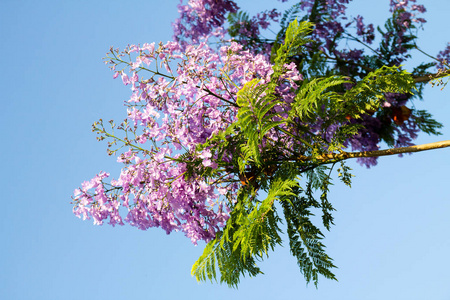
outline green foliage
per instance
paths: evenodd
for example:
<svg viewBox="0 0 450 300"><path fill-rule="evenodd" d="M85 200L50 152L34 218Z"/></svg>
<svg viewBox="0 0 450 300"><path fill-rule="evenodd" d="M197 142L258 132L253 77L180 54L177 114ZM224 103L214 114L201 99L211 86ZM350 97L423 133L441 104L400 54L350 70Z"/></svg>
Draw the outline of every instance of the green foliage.
<svg viewBox="0 0 450 300"><path fill-rule="evenodd" d="M281 18L279 23L280 27L280 29L278 33L272 46L271 53L272 62L275 57L276 57L277 53L277 50L283 45L286 34L288 27L293 21L297 20L297 18L300 12L301 11L300 6L301 3L296 3L298 4L295 4L289 9L284 12Z"/></svg>
<svg viewBox="0 0 450 300"><path fill-rule="evenodd" d="M290 197L289 201L283 201L282 204L287 225L287 231L289 239L289 243L291 252L296 258L301 271L305 277L307 282L313 281L316 286L318 282L318 274L322 275L326 278L337 280L335 276L331 271L332 268L335 268L330 257L324 251L325 246L321 242L323 235L318 227L312 224L310 217L312 214L309 208L318 204L308 197L293 196L295 197Z"/></svg>
<svg viewBox="0 0 450 300"><path fill-rule="evenodd" d="M306 37L312 32L313 24L309 22L300 22L300 24L296 18L289 25L286 31L284 43L277 49L275 58L274 59L274 74L273 76L277 77L282 69L283 65L287 63L291 57L298 55L302 53L302 46L312 41Z"/></svg>
<svg viewBox="0 0 450 300"><path fill-rule="evenodd" d="M266 85L259 85L259 79L254 79L244 85L242 89L238 92L237 99L237 103L239 107L237 126L248 142L242 146L244 156L241 162L240 167L241 172L244 171L244 163L248 161L251 156L257 166L261 165L259 147L265 134L271 129L285 122L283 121L274 122L272 119L277 114L270 111L279 102L274 95L269 93Z"/></svg>
<svg viewBox="0 0 450 300"><path fill-rule="evenodd" d="M394 66L390 67L384 66L366 75L362 80L361 80L351 89L347 91L344 96L344 101L347 103L351 103L350 111L353 118L358 118L363 114L369 111L376 111L381 103L385 98L383 93L411 93L414 88L414 82L410 74L406 71Z"/></svg>
<svg viewBox="0 0 450 300"><path fill-rule="evenodd" d="M414 119L416 123L420 130L428 134L436 135L440 135L443 134L437 130L443 127L443 125L442 124L433 119L431 114L424 110L415 110L414 113Z"/></svg>
<svg viewBox="0 0 450 300"><path fill-rule="evenodd" d="M350 82L343 77L337 76L329 76L331 77L315 78L309 81L304 80L301 87L296 95L294 103L292 107L293 113L292 117L300 118L300 120L309 120L320 114L321 114L323 105L329 104L333 105L329 108L332 110L343 101L342 96L331 90L334 87L339 86L345 83L349 83Z"/></svg>
<svg viewBox="0 0 450 300"><path fill-rule="evenodd" d="M334 163L341 163L336 175L346 185L351 186L350 169L337 155L343 152L345 141L360 130L362 125L357 122L348 122L349 118L356 120L361 119L364 114L372 114L380 110L386 93L414 93L414 82L411 74L395 66L382 66L357 79L338 75L318 76L298 82L293 102L288 105L280 99L276 87L284 80L283 75L291 58L302 54L313 24L294 19L286 29L283 43L277 46L273 59L273 72L269 83L257 78L246 83L238 92L236 102L238 109L236 121L225 130L214 135L203 145L198 147L198 151L207 148L221 159L226 153L233 153L233 161L221 164L218 168L235 175L241 183L236 200L229 203L230 216L223 231L217 234L216 238L208 243L202 255L192 268L192 274L199 280L218 280L234 287L239 283L241 276L255 276L262 273L256 263L267 257L274 248L282 243L280 225L285 224L291 253L295 258L307 282L318 283L319 275L336 280L332 271L335 267L322 242L324 236L318 225L313 224L312 216L319 211L322 220L320 227L330 230L333 220L332 213L334 209L328 197L332 181ZM423 131L435 134L439 125L425 112L417 111L416 115L421 119L417 122ZM269 137L277 134L291 138L296 141L288 147L282 141L274 141ZM295 7L282 18L282 25L298 12ZM215 176L212 170L196 170L195 173L205 176ZM309 124L313 124L316 120L320 120L320 130L312 130ZM278 215L276 208L282 206L284 219ZM245 19L247 15L234 15L235 21ZM268 194L262 201L257 198L262 191ZM351 89L342 88L346 84L352 85ZM195 166L202 168L201 162L195 162ZM333 134L326 136L331 127Z"/></svg>
<svg viewBox="0 0 450 300"><path fill-rule="evenodd" d="M315 168L306 172L306 175L308 179L308 187L306 191L306 195L308 195L310 203L315 203L313 195L313 190L320 190L320 200L321 202L319 206L318 202L314 207L320 207L322 210L322 218L323 224L327 230L330 230L330 227L333 223L333 218L331 213L334 209L328 199L329 186L332 185L330 176L332 169L326 166L319 166ZM329 173L326 172L329 170Z"/></svg>
<svg viewBox="0 0 450 300"><path fill-rule="evenodd" d="M238 197L237 203L233 207L231 214L223 233L217 235L215 239L208 244L199 260L195 263L192 269L192 275L199 280L217 280L218 275L215 268L218 268L220 275L220 282L224 282L231 286L237 286L241 276L246 274L254 276L262 272L257 268L255 261L263 258L268 255L268 250L273 250L276 245L281 243L280 230L278 226L281 220L277 214L274 205L275 200L284 197L293 195L292 190L297 184L294 180L276 180L272 184L267 198L261 202L257 202L254 197L249 193L249 189L242 189Z"/></svg>
<svg viewBox="0 0 450 300"><path fill-rule="evenodd" d="M348 186L351 187L351 178L352 176L350 172L351 170L351 168L345 165L344 161L342 161L340 162L341 166L337 171L338 171L338 176L341 181Z"/></svg>
<svg viewBox="0 0 450 300"><path fill-rule="evenodd" d="M220 274L220 283L224 282L233 287L237 287L241 275L245 276L246 273L251 276L255 276L258 274L262 273L252 258L249 258L245 261L241 260L239 247L233 251L233 243L224 240L223 233L218 233L215 239L209 242L205 248L203 253L193 266L191 273L198 281L215 280L217 281L217 268Z"/></svg>
<svg viewBox="0 0 450 300"><path fill-rule="evenodd" d="M404 24L400 25L397 21L400 17L400 15L405 11L401 10L396 10L392 16L392 17L387 20L385 24L385 31L379 27L377 27L378 31L382 34L383 38L382 42L380 44L379 52L381 55L376 58L378 68L384 65L393 65L396 58L399 52L399 47L406 50L410 50L416 48L415 41L418 37L412 33L417 27L412 23L407 25L408 30L408 34L402 34L402 41L400 45L398 43L398 37L396 33L402 32L402 27L407 26ZM404 57L410 57L409 53Z"/></svg>

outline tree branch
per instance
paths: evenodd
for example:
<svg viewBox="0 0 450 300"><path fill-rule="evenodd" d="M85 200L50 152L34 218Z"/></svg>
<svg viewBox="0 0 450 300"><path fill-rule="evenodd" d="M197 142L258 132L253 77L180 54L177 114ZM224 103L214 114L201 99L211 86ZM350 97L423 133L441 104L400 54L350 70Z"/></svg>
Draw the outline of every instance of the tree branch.
<svg viewBox="0 0 450 300"><path fill-rule="evenodd" d="M435 149L450 147L450 140L445 140L447 141L443 141L425 144L406 147L393 148L389 149L371 151L355 152L348 152L324 154L314 158L318 160L325 162L334 162L351 158L372 157L387 156L399 154L425 151ZM312 157L300 156L299 158L304 161L313 159Z"/></svg>
<svg viewBox="0 0 450 300"><path fill-rule="evenodd" d="M450 75L450 70L447 70L443 72L434 73L436 74L431 74L423 76L414 77L414 82L417 83L421 83L428 82L432 80L445 77Z"/></svg>

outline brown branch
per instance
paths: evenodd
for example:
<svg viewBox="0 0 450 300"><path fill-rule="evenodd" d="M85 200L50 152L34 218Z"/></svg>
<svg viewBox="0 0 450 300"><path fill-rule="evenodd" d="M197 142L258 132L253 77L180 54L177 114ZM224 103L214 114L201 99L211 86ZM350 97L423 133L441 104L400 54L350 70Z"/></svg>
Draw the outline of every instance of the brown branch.
<svg viewBox="0 0 450 300"><path fill-rule="evenodd" d="M425 144L406 147L393 148L389 149L371 151L355 152L346 152L326 154L320 155L314 159L325 162L334 162L348 159L353 158L386 156L398 154L409 153L424 151L435 149L450 147L450 140L445 140L447 141L443 141ZM308 160L312 160L312 157L300 156L300 160L306 161Z"/></svg>
<svg viewBox="0 0 450 300"><path fill-rule="evenodd" d="M429 75L413 77L414 81L414 83L423 83L428 82L432 80L442 78L450 75L450 70L446 70L446 71L433 74L429 74Z"/></svg>

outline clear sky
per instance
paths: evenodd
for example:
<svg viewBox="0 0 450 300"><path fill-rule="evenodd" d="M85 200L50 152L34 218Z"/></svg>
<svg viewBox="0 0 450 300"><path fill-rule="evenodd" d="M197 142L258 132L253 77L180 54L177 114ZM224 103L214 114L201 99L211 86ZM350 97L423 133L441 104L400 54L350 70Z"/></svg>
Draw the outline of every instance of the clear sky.
<svg viewBox="0 0 450 300"><path fill-rule="evenodd" d="M160 228L144 232L131 227L94 226L91 221L83 221L73 216L70 198L74 189L101 170L109 172L116 178L121 170L115 159L106 155L106 144L97 142L89 126L99 118L121 120L127 115L122 103L129 98L130 90L115 79L101 60L111 45L122 48L129 44L166 41L171 38L171 23L177 16L176 1L134 1L0 0L0 64L1 104L0 117L2 162L0 176L2 191L0 198L2 213L0 220L0 299L204 299L211 297L215 299L371 299L450 300L450 242L449 149L434 150L400 158L392 157L381 158L377 167L368 170L353 163L355 177L351 190L338 182L331 190L330 198L337 209L334 227L325 240L329 254L336 260L338 283L321 278L318 289L311 285L307 286L287 248L279 248L261 266L265 274L255 278L243 278L238 291L216 284L198 283L190 275L190 267L201 253L203 245L195 247L181 234L166 235ZM421 1L427 7L425 31L420 32L419 46L433 55L444 48L450 37L448 23L450 4L448 0ZM416 102L417 107L427 109L446 126L441 137L421 136L416 143L423 143L450 139L450 86L445 90L427 87L423 102ZM388 1L353 0L352 11L364 15L366 20L377 22L383 20L388 8ZM278 5L277 1L245 0L245 8L255 12ZM426 58L418 55L417 62Z"/></svg>

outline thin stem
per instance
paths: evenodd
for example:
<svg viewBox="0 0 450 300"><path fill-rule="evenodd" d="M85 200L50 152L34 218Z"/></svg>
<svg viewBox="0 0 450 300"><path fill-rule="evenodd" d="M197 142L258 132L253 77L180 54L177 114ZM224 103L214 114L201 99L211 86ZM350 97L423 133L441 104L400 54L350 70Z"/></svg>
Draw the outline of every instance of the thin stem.
<svg viewBox="0 0 450 300"><path fill-rule="evenodd" d="M441 62L442 64L442 61L435 57L427 53L422 50L416 45L415 46L416 50L417 50L428 57L438 62ZM448 66L447 63L446 65Z"/></svg>
<svg viewBox="0 0 450 300"><path fill-rule="evenodd" d="M348 37L349 38L361 44L366 47L372 51L380 57L382 57L382 55L377 51L371 47L370 46L359 39L348 33L344 32Z"/></svg>
<svg viewBox="0 0 450 300"><path fill-rule="evenodd" d="M240 107L237 104L230 101L222 97L221 96L216 94L208 89L208 88L205 87L202 89L212 96L216 97L229 104L236 107Z"/></svg>
<svg viewBox="0 0 450 300"><path fill-rule="evenodd" d="M99 131L103 133L108 137L110 137L121 142L125 145L127 145L131 147L135 148L147 154L149 154L149 151L131 143L130 141L122 139L118 137L117 137L113 134L111 134L103 130L101 130Z"/></svg>

